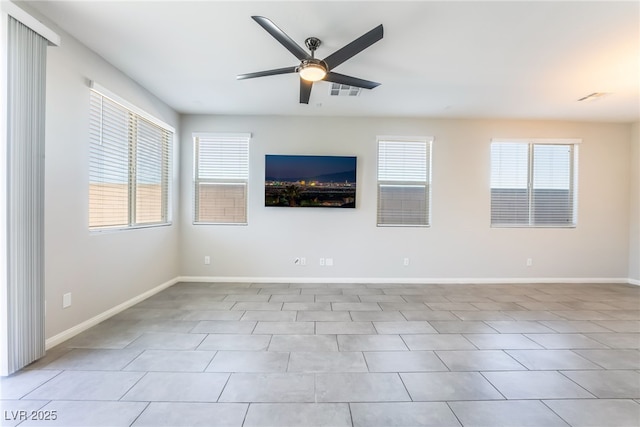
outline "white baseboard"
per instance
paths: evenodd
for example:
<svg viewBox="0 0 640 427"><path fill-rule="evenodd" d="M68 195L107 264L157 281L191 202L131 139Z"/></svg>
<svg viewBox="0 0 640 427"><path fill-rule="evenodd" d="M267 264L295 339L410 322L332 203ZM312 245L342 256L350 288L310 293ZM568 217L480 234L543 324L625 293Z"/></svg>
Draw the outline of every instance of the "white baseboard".
<svg viewBox="0 0 640 427"><path fill-rule="evenodd" d="M640 280L638 279L633 279L629 278L628 280L628 284L639 286L640 286Z"/></svg>
<svg viewBox="0 0 640 427"><path fill-rule="evenodd" d="M632 280L627 278L569 278L565 277L559 278L534 277L520 278L407 278L389 277L385 278L377 277L356 278L352 277L257 277L221 276L179 276L179 282L244 283L250 282L257 283L363 283L382 284L386 283L393 284L516 284L575 283L596 284L600 283L635 284Z"/></svg>
<svg viewBox="0 0 640 427"><path fill-rule="evenodd" d="M177 277L143 293L120 304L75 326L64 331L45 340L45 347L47 350L69 339L90 328L140 302L171 286L181 281L179 277Z"/></svg>

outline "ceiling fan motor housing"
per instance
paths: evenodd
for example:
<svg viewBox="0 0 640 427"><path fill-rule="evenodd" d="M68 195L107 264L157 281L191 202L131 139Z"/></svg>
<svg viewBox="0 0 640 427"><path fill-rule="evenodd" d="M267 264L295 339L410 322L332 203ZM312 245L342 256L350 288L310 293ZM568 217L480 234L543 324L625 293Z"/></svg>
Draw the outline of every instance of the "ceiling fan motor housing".
<svg viewBox="0 0 640 427"><path fill-rule="evenodd" d="M325 70L325 72L328 72L328 67L326 63L322 60L317 59L313 58L308 58L310 59L306 59L302 60L300 65L297 70L298 73L300 69L308 68L306 67L312 66L319 67Z"/></svg>

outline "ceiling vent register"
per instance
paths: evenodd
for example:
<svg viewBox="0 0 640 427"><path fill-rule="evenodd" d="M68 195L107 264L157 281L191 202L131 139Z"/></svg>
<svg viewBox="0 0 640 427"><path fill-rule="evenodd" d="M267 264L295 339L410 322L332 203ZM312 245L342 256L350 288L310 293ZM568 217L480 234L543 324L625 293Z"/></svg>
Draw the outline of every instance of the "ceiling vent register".
<svg viewBox="0 0 640 427"><path fill-rule="evenodd" d="M330 90L330 96L359 96L363 88L352 86L342 84L332 83Z"/></svg>

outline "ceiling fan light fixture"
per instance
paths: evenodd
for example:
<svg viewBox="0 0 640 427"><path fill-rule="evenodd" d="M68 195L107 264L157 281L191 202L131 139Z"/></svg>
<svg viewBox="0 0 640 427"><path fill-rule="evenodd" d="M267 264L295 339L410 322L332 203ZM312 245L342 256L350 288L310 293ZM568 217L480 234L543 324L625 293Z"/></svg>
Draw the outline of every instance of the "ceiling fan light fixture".
<svg viewBox="0 0 640 427"><path fill-rule="evenodd" d="M298 71L301 78L308 81L315 82L321 80L325 77L327 72L326 68L319 62L311 61L309 60L302 63Z"/></svg>
<svg viewBox="0 0 640 427"><path fill-rule="evenodd" d="M333 72L333 69L369 47L383 38L383 28L381 24L321 60L315 58L316 51L322 43L320 39L311 36L304 41L308 51L300 46L270 20L263 16L251 16L255 21L293 55L300 60L299 65L245 74L235 76L239 80L293 73L299 74L300 97L298 101L302 104L309 104L310 96L313 83L322 80L361 88L372 89L380 85L379 83L353 77Z"/></svg>

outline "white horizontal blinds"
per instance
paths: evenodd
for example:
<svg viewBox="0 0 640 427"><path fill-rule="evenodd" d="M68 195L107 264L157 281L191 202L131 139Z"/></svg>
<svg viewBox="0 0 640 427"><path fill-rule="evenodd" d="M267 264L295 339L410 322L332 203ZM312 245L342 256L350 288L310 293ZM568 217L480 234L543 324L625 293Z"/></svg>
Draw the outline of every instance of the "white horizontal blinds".
<svg viewBox="0 0 640 427"><path fill-rule="evenodd" d="M199 148L198 169L200 177L204 179L227 180L245 180L248 178L249 166L248 148L249 136L236 136L212 135L198 137L199 143Z"/></svg>
<svg viewBox="0 0 640 427"><path fill-rule="evenodd" d="M525 143L493 143L491 147L491 220L493 225L529 225L529 193L528 189L529 177L529 146Z"/></svg>
<svg viewBox="0 0 640 427"><path fill-rule="evenodd" d="M89 208L89 229L120 228L156 224L168 223L169 170L173 132L142 117L127 108L95 91L91 91L90 116Z"/></svg>
<svg viewBox="0 0 640 427"><path fill-rule="evenodd" d="M91 90L89 134L90 151L89 166L89 228L114 227L128 226L129 221L129 159L130 155L129 132L130 117L126 109Z"/></svg>
<svg viewBox="0 0 640 427"><path fill-rule="evenodd" d="M524 227L533 226L550 227L572 226L576 225L577 144L521 142L493 142L491 148L491 223L495 226L507 226Z"/></svg>
<svg viewBox="0 0 640 427"><path fill-rule="evenodd" d="M377 222L378 226L424 226L429 225L430 161L430 140L417 138L413 139L382 139L378 138L378 201Z"/></svg>
<svg viewBox="0 0 640 427"><path fill-rule="evenodd" d="M136 163L135 174L136 178L135 191L136 206L135 211L135 224L141 224L163 223L167 221L167 209L169 178L169 154L171 133L143 119L138 119L136 131L137 136L135 153Z"/></svg>
<svg viewBox="0 0 640 427"><path fill-rule="evenodd" d="M574 225L574 195L572 183L572 145L544 145L533 145L532 196L531 206L532 216L532 223L536 225Z"/></svg>
<svg viewBox="0 0 640 427"><path fill-rule="evenodd" d="M225 224L247 224L247 190L249 175L249 134L204 134L195 136L196 163L195 168L195 222Z"/></svg>

